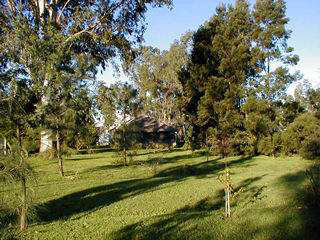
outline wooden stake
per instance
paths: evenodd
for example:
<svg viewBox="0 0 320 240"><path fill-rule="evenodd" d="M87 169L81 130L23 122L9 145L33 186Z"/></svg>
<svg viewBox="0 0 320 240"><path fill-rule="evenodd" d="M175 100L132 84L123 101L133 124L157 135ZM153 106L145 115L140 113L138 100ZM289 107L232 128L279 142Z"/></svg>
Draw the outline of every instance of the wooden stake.
<svg viewBox="0 0 320 240"><path fill-rule="evenodd" d="M26 184L26 180L23 176L21 179L22 195L22 204L20 216L20 228L21 230L25 230L27 227L27 193Z"/></svg>

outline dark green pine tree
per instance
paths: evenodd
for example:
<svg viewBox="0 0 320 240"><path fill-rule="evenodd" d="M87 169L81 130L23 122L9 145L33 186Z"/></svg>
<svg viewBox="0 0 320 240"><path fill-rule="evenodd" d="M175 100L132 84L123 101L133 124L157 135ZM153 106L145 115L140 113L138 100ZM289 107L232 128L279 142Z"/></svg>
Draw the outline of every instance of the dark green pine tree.
<svg viewBox="0 0 320 240"><path fill-rule="evenodd" d="M232 144L232 140L237 131L242 129L242 117L240 109L244 96L244 86L248 78L254 73L251 67L250 36L251 27L250 22L250 13L247 1L237 1L234 7L221 5L217 9L217 13L202 27L195 33L191 58L188 68L182 72L180 79L184 89L184 95L182 99L184 106L185 112L195 131L194 135L199 136L199 132L204 132L210 127L214 128L214 142L225 149ZM201 140L204 142L204 135Z"/></svg>
<svg viewBox="0 0 320 240"><path fill-rule="evenodd" d="M21 229L25 229L27 225L27 211L29 203L28 201L27 186L27 179L32 176L32 169L27 161L28 157L28 152L25 147L24 141L27 136L28 138L28 130L34 127L34 117L35 109L34 104L38 101L30 88L30 83L23 75L23 70L22 72L17 69L8 69L6 65L1 64L0 69L0 136L5 142L5 149L0 152L0 181L4 180L6 181L19 183L21 186L19 213L20 220L19 221Z"/></svg>

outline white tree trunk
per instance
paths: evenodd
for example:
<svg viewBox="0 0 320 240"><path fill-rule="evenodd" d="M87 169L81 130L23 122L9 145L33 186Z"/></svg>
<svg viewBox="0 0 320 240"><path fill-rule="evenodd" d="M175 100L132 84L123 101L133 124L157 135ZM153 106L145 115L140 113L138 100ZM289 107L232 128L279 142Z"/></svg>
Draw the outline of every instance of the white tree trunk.
<svg viewBox="0 0 320 240"><path fill-rule="evenodd" d="M7 149L6 151L7 145L6 138L4 138L3 141L3 151L5 156L7 153Z"/></svg>
<svg viewBox="0 0 320 240"><path fill-rule="evenodd" d="M50 131L49 130L45 130L41 132L40 149L39 153L47 151L51 149L52 149L52 140L51 135L52 135Z"/></svg>

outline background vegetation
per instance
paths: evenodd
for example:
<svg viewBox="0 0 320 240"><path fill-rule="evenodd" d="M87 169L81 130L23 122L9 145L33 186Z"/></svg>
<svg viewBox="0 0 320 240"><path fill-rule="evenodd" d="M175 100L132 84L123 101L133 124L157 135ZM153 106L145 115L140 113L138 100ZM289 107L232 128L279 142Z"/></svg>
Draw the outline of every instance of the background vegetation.
<svg viewBox="0 0 320 240"><path fill-rule="evenodd" d="M286 3L282 0L258 0L251 7L247 0L236 0L233 5L220 4L212 17L194 32L187 32L166 51L143 45L143 35L145 28L145 14L149 7L172 7L172 0L116 0L106 1L42 0L28 1L0 0L0 179L1 193L0 206L0 231L2 239L79 239L87 237L102 239L192 239L230 238L235 239L312 239L318 236L320 135L320 88L312 88L299 72L291 71L300 59L288 43L292 31L287 28ZM148 147L140 142L132 124L137 118L149 117L163 131L169 129L174 133L176 144L180 143L184 146L171 152L173 146L161 144L151 139ZM120 82L109 86L95 80L99 68L105 70L107 66L113 66L116 73L120 68L130 77L131 83ZM104 133L110 136L107 153L75 155L81 151L86 153L102 151L97 145ZM224 202L223 195L231 196L232 218L225 219L221 213ZM299 82L293 95L288 95L288 87L295 82ZM17 223L22 231L17 231Z"/></svg>

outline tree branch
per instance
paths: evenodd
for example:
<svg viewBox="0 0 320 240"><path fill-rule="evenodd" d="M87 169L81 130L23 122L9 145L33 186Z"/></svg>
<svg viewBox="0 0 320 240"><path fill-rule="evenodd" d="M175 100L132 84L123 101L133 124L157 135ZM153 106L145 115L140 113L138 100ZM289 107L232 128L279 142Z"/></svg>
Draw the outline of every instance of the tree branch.
<svg viewBox="0 0 320 240"><path fill-rule="evenodd" d="M70 1L71 0L67 0L64 5L60 13L57 18L57 23L59 23L61 17L65 9Z"/></svg>
<svg viewBox="0 0 320 240"><path fill-rule="evenodd" d="M77 36L81 34L86 32L89 33L91 32L89 31L93 32L91 31L99 24L95 24L87 28L75 33L67 38L65 42L66 43L68 42Z"/></svg>

